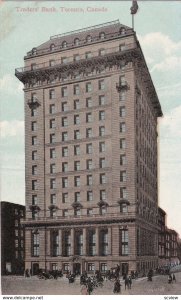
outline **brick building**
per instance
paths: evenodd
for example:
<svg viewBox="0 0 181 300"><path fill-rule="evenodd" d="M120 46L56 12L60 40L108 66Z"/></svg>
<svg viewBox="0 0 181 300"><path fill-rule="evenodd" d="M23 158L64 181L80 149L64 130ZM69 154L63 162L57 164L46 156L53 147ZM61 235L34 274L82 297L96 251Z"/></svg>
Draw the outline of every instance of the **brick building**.
<svg viewBox="0 0 181 300"><path fill-rule="evenodd" d="M1 275L10 274L23 274L24 270L24 258L25 242L24 229L21 225L21 221L24 217L25 210L25 206L8 202L3 201L1 204Z"/></svg>
<svg viewBox="0 0 181 300"><path fill-rule="evenodd" d="M119 264L123 273L132 270L144 271L157 266L158 260L157 214L158 206L157 165L157 118L162 116L161 107L140 46L135 33L132 28L122 25L117 21L107 23L51 37L50 40L28 52L24 59L25 67L16 69L15 74L24 84L25 102L25 157L26 179L26 218L24 222L26 234L26 267L31 268L35 274L38 268L72 270L93 272L97 270L105 271Z"/></svg>
<svg viewBox="0 0 181 300"><path fill-rule="evenodd" d="M166 212L162 209L159 206L158 208L158 242L158 247L159 265L165 264L164 263L166 262L165 258L166 260Z"/></svg>

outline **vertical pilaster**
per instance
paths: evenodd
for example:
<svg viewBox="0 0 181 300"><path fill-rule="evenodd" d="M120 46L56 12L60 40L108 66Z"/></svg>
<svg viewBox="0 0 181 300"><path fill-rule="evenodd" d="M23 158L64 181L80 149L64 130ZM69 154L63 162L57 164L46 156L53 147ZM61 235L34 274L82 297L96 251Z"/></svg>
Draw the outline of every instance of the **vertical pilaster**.
<svg viewBox="0 0 181 300"><path fill-rule="evenodd" d="M98 257L100 252L99 249L99 228L97 227L95 231L96 233L96 254Z"/></svg>
<svg viewBox="0 0 181 300"><path fill-rule="evenodd" d="M74 253L74 246L75 248L74 241L74 235L75 231L72 227L71 232L70 238L71 246L71 254L73 257Z"/></svg>
<svg viewBox="0 0 181 300"><path fill-rule="evenodd" d="M59 229L59 254L61 257L63 252L61 251L63 251L62 246L62 231L63 230Z"/></svg>
<svg viewBox="0 0 181 300"><path fill-rule="evenodd" d="M87 254L87 232L86 228L83 228L83 256L86 256Z"/></svg>
<svg viewBox="0 0 181 300"><path fill-rule="evenodd" d="M112 231L110 226L108 229L108 255L111 255L112 253Z"/></svg>

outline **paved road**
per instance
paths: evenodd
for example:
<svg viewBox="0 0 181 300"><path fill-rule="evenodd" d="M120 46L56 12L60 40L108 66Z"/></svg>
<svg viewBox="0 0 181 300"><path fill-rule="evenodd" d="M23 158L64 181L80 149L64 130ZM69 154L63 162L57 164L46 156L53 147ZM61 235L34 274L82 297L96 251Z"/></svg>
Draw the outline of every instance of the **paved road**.
<svg viewBox="0 0 181 300"><path fill-rule="evenodd" d="M57 280L41 280L35 277L29 278L20 277L16 276L2 276L2 294L7 295L70 295L81 295L81 288L78 279L74 284L69 284L67 278L60 278ZM181 272L176 273L177 282L172 284L167 284L167 276L160 275L153 277L153 282L148 282L146 278L141 278L137 280L133 280L132 289L130 290L125 290L123 281L121 281L122 286L121 289L121 294L126 295L181 295ZM113 294L113 282L109 281L104 281L104 288L98 288L94 290L93 294L98 295L108 295Z"/></svg>

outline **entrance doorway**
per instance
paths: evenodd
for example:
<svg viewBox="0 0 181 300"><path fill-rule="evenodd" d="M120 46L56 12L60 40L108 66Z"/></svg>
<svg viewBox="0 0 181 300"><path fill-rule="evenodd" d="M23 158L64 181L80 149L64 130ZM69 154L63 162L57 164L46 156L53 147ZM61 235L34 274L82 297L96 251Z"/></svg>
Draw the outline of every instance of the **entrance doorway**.
<svg viewBox="0 0 181 300"><path fill-rule="evenodd" d="M38 275L39 271L39 263L32 263L32 275Z"/></svg>
<svg viewBox="0 0 181 300"><path fill-rule="evenodd" d="M127 275L128 273L128 263L122 263L121 266L122 271L122 275Z"/></svg>
<svg viewBox="0 0 181 300"><path fill-rule="evenodd" d="M73 266L73 273L77 275L80 275L81 273L81 264L79 263L74 263Z"/></svg>

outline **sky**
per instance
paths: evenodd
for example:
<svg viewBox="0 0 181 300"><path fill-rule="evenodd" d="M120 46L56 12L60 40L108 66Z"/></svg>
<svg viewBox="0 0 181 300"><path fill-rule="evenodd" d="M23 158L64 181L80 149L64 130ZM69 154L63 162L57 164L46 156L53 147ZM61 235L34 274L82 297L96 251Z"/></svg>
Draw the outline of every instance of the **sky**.
<svg viewBox="0 0 181 300"><path fill-rule="evenodd" d="M50 36L81 28L119 19L120 23L131 27L131 18L130 11L131 1L73 1L69 2L61 1L11 1L0 1L0 18L1 22L0 31L0 120L1 147L0 149L1 201L25 204L24 155L24 103L23 86L14 75L15 68L24 66L23 56L30 50L48 40ZM167 212L167 226L174 229L181 235L181 223L180 219L181 205L181 80L181 33L180 29L181 19L181 1L138 1L139 9L135 17L135 30L143 51L162 107L163 115L159 120L159 205ZM70 12L70 8L78 8L79 12ZM95 12L95 8L99 8L103 11ZM31 11L32 7L38 11Z"/></svg>

